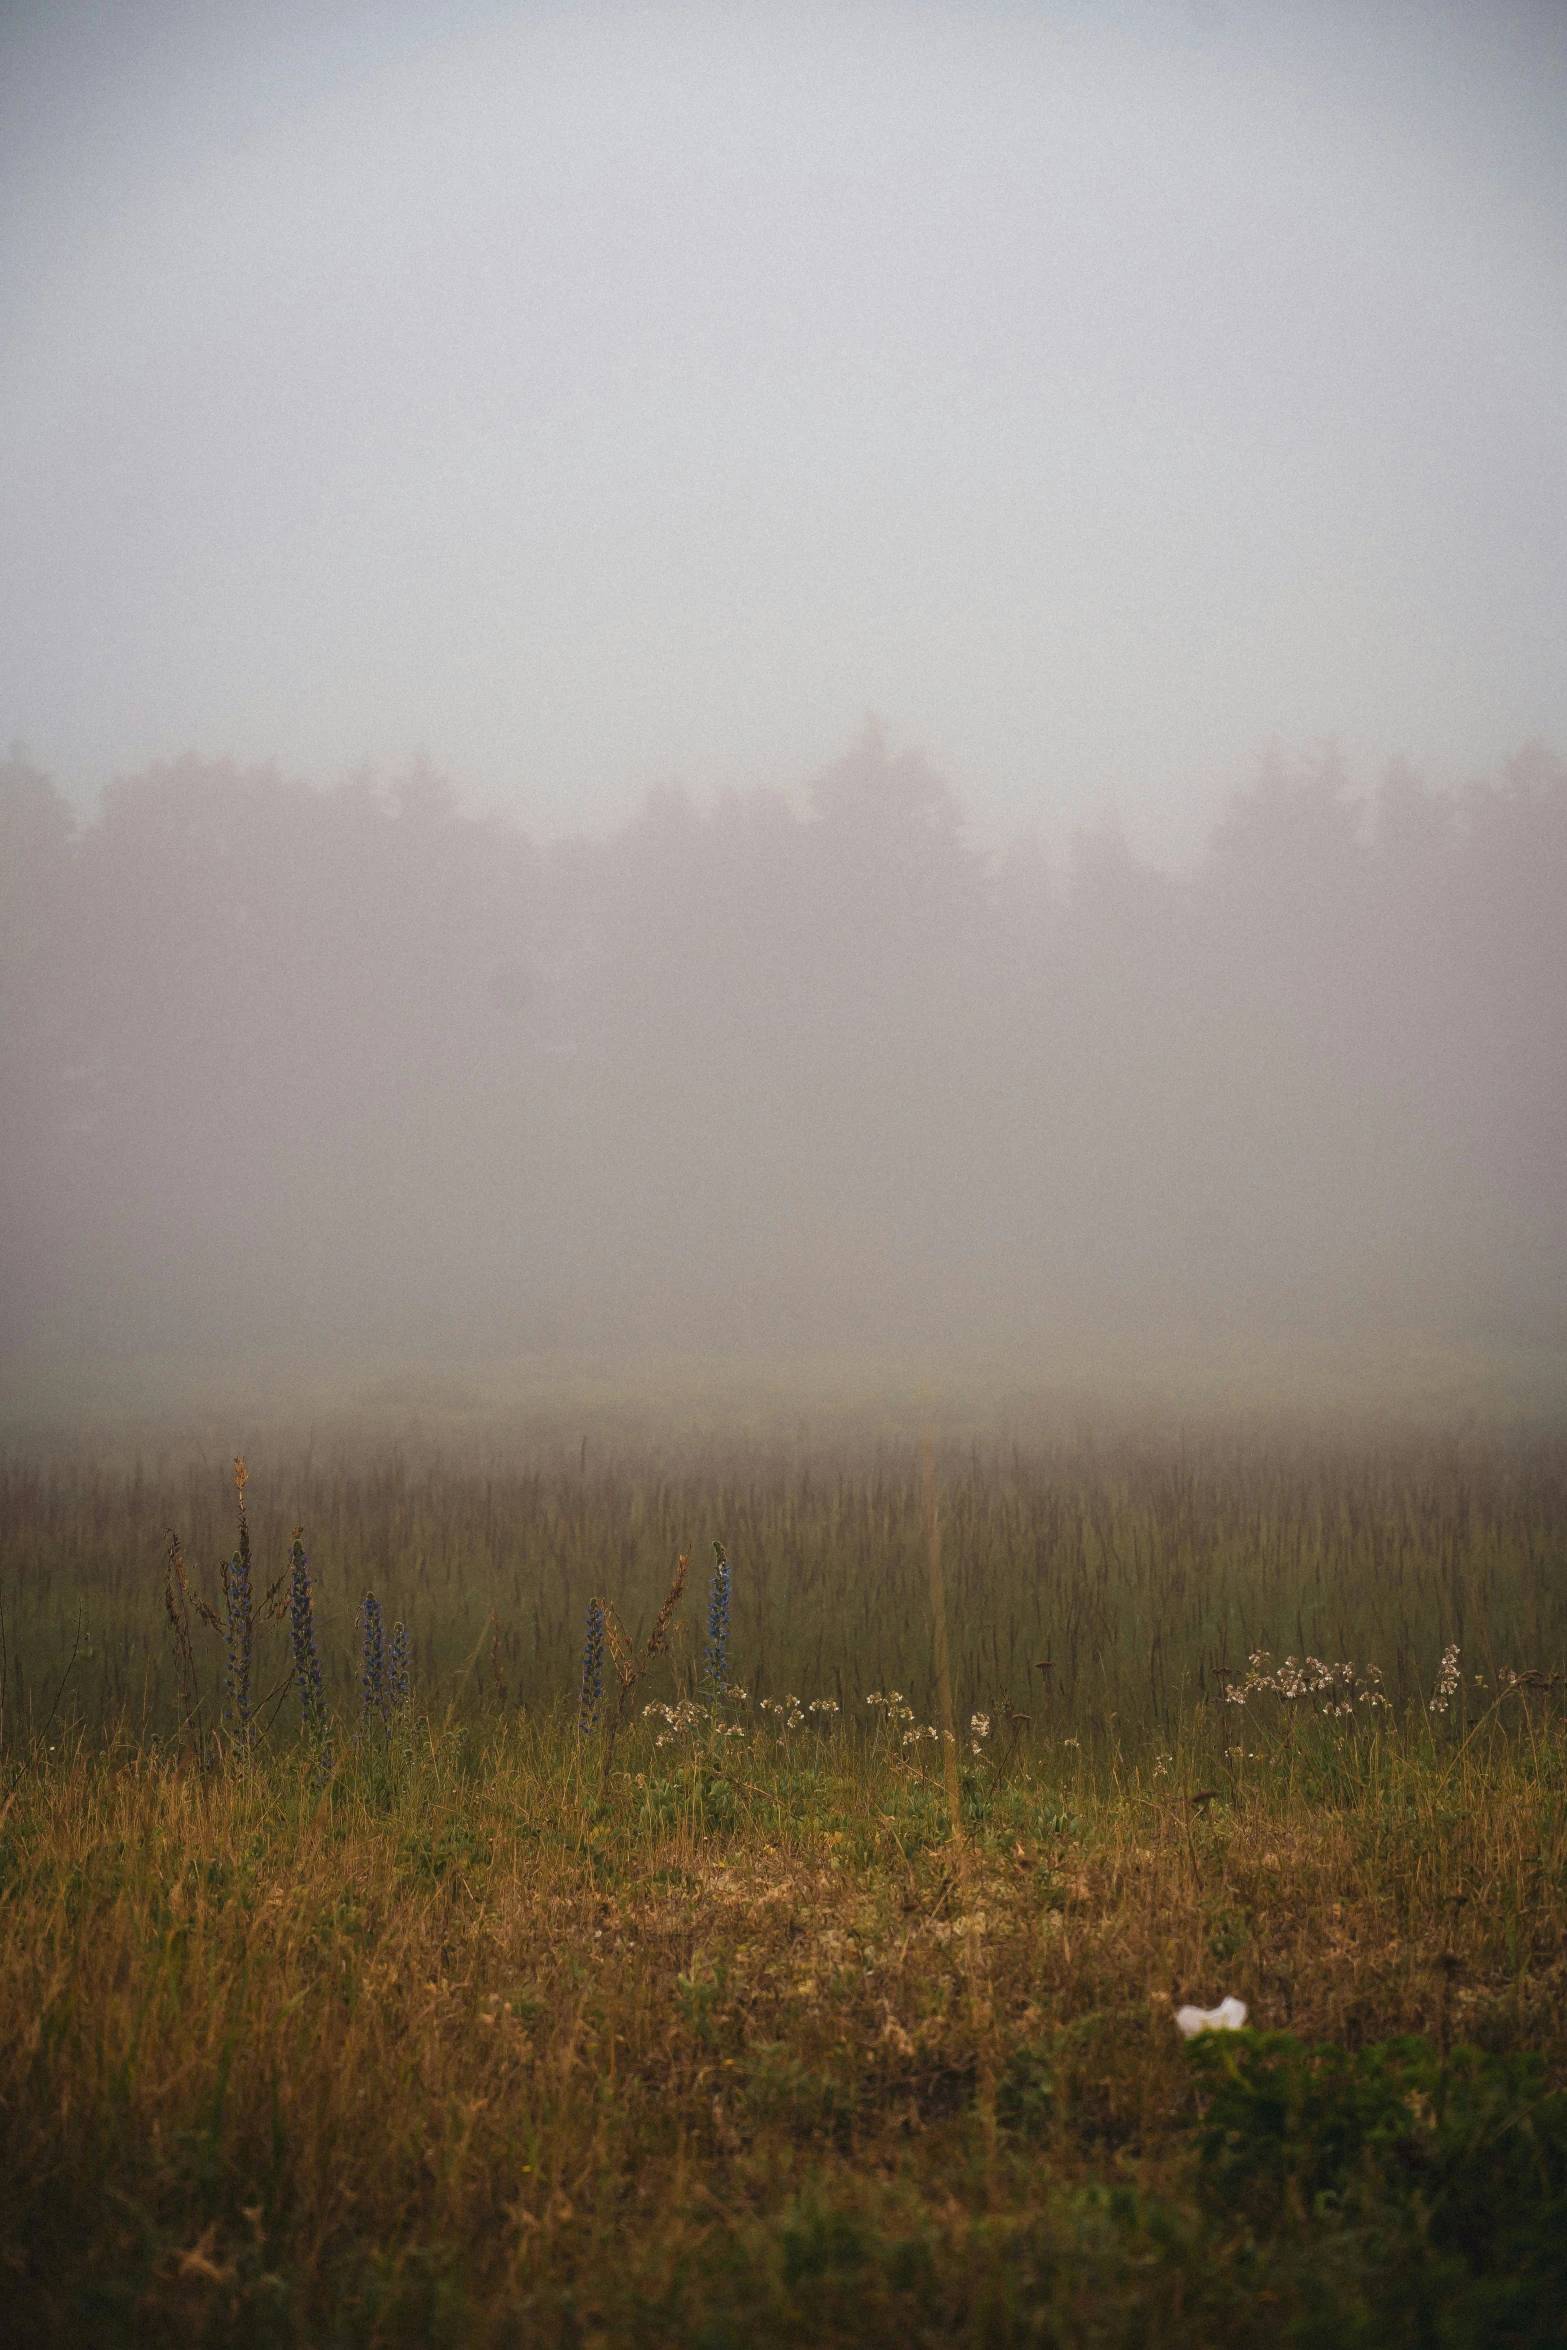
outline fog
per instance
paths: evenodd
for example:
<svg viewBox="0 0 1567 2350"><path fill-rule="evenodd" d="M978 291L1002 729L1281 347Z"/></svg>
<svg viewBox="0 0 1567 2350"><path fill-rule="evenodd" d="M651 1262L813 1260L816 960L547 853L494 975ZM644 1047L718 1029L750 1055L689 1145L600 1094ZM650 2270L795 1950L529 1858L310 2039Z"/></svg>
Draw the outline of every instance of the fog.
<svg viewBox="0 0 1567 2350"><path fill-rule="evenodd" d="M1086 5L594 6L14 3L0 23L0 851L0 1362L382 1362L724 1357L1060 1363L1101 1344L1193 1364L1230 1343L1561 1350L1567 1325L1567 18L1558 7L1119 0Z"/></svg>
<svg viewBox="0 0 1567 2350"><path fill-rule="evenodd" d="M1267 741L1336 741L1358 774L1400 755L1454 785L1524 740L1567 741L1567 17L1554 0L1042 0L1030 5L552 6L433 0L14 1L0 12L0 745L17 736L84 809L103 782L189 750L325 779L430 753L468 804L507 809L544 836L625 822L654 783L799 790L873 712L955 778L987 844L1036 831L1055 855L1112 807L1136 847L1188 859Z"/></svg>
<svg viewBox="0 0 1567 2350"><path fill-rule="evenodd" d="M800 795L729 794L708 810L667 788L607 838L548 842L462 811L430 770L328 790L187 760L118 785L80 833L50 783L15 761L3 773L6 1331L13 1355L409 1360L696 1350L737 1355L1041 1359L1107 1331L1161 1346L1236 1333L1558 1346L1567 1335L1567 768L1532 751L1457 799L1395 769L1366 806L1331 761L1276 762L1231 803L1192 869L1172 875L1102 831L1059 868L1027 848L998 858L971 845L955 795L923 759L868 732Z"/></svg>

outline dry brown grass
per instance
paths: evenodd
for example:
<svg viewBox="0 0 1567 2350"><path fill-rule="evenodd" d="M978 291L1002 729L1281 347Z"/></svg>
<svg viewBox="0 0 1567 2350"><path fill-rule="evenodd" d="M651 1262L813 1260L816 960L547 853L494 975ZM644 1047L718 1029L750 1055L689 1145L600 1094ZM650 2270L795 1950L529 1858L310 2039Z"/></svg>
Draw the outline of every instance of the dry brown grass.
<svg viewBox="0 0 1567 2350"><path fill-rule="evenodd" d="M912 1455L813 1469L772 1457L588 1475L582 1453L535 1474L278 1464L250 1486L260 1589L278 1568L295 1504L310 1523L336 1778L299 1734L286 1626L258 1624L257 1689L270 1693L253 1750L222 1717L208 1567L164 1595L171 1524L201 1561L232 1546L232 1475L0 1474L7 1705L0 1748L0 2252L18 2341L369 2343L941 2343L1275 2347L1283 2308L1308 2309L1322 2244L1258 2245L1203 2198L1192 2142L1201 2093L1170 2011L1238 1993L1261 2025L1359 2050L1398 2034L1538 2054L1567 2080L1567 1756L1561 1683L1567 1458L1558 1442L1094 1439L1046 1456L944 1463L938 1522ZM603 1592L641 1650L675 1556L711 1531L740 1538L733 1661L753 1690L725 1734L696 1692L696 1644L681 1623L613 1752L565 1729L587 1591ZM369 1584L412 1628L416 1712L360 1715L354 1615ZM1292 1662L1224 1695L1267 1642L1360 1664L1350 1711L1325 1718ZM951 1606L953 1722L988 1711L992 1739L942 1741L930 1592ZM1383 2255L1335 2237L1350 2309ZM1427 1708L1442 1652L1457 1649L1449 1710Z"/></svg>
<svg viewBox="0 0 1567 2350"><path fill-rule="evenodd" d="M966 1867L957 1866L931 1779L844 1745L807 1771L759 1746L745 1755L741 1809L719 1826L711 1775L656 1753L640 1729L602 1806L570 1739L521 1725L477 1755L434 1740L390 1776L368 1766L322 1797L283 1765L205 1775L151 1756L72 1753L7 1778L0 2027L4 2258L34 2337L59 2333L92 2285L103 2322L134 2338L354 2339L455 2338L577 2339L635 2298L688 2294L715 2241L813 2195L878 2196L945 2240L1003 2217L1020 2222L1072 2182L1111 2172L1156 2181L1177 2159L1192 2092L1170 2007L1237 1991L1261 2022L1352 2044L1405 2031L1544 2049L1559 2076L1567 2064L1567 1774L1560 1728L1520 1700L1461 1753L1389 1731L1337 1779L1287 1751L1211 1801L1192 1803L1189 1773L1093 1792L1058 1747L980 1792ZM1047 2125L1027 2147L982 2120L1021 2052L1038 2051L1054 2082Z"/></svg>

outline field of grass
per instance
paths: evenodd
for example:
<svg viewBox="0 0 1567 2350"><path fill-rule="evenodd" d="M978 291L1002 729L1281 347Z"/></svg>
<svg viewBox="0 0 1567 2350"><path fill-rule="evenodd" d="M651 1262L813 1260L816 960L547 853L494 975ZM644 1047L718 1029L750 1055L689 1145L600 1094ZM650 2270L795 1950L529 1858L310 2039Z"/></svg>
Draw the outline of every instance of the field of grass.
<svg viewBox="0 0 1567 2350"><path fill-rule="evenodd" d="M540 1447L531 1466L253 1448L246 1504L256 1609L250 1727L237 1720L222 1637L191 1608L192 1688L164 1605L169 1533L219 1622L238 1521L228 1463L12 1457L0 1483L5 1709L0 1758L0 2274L8 2338L23 2343L572 2343L1543 2344L1559 2341L1567 2264L1567 1443L1227 1424L1184 1435L1088 1425L1030 1449L943 1448L935 1464L957 1740L943 1745L922 1465L907 1444ZM636 1689L607 1771L604 1728L578 1729L583 1617L597 1594L645 1641L679 1552L692 1562L673 1637ZM303 1729L288 1617L263 1610L303 1524L331 1741ZM363 1707L360 1603L369 1589L411 1640L407 1703ZM729 1696L706 1695L702 1657L713 1541L734 1565ZM1243 1997L1253 2029L1183 2042L1174 2010Z"/></svg>

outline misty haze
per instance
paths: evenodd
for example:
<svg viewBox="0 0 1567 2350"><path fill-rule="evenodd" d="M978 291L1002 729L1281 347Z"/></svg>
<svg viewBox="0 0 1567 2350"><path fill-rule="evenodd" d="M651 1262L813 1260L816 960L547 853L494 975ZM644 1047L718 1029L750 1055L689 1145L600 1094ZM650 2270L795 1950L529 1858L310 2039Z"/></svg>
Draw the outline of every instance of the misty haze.
<svg viewBox="0 0 1567 2350"><path fill-rule="evenodd" d="M14 743L0 807L1 1357L19 1404L44 1366L195 1364L360 1372L432 1362L713 1357L1089 1370L1095 1350L1167 1367L1324 1347L1363 1360L1546 1361L1567 1336L1563 745L1567 742L1567 35L1556 9L1180 5L573 9L239 1L216 18L161 0L120 18L75 1L9 10L0 32L0 744Z"/></svg>
<svg viewBox="0 0 1567 2350"><path fill-rule="evenodd" d="M1048 1360L1107 1331L1167 1348L1239 1333L1558 1347L1567 1336L1567 770L1535 751L1455 799L1394 771L1363 806L1330 759L1274 762L1228 807L1190 871L1161 871L1104 829L1058 870L1033 851L981 855L943 778L871 730L795 804L758 792L700 808L669 787L606 838L537 842L508 820L465 816L431 771L326 791L186 760L120 784L79 831L49 781L18 760L3 770L7 1345L13 1356L317 1359L656 1353Z"/></svg>
<svg viewBox="0 0 1567 2350"><path fill-rule="evenodd" d="M0 2338L32 2350L1559 2350L1567 2263L1567 9L1551 0L0 0Z"/></svg>

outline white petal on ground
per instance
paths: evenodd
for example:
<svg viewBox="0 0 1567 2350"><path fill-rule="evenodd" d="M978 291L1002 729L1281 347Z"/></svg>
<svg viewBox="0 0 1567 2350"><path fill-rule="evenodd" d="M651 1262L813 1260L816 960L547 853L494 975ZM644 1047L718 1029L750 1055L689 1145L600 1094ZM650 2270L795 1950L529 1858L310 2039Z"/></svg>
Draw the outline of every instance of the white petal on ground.
<svg viewBox="0 0 1567 2350"><path fill-rule="evenodd" d="M1213 2010L1203 2010L1191 2005L1184 2006L1175 2013L1174 2021L1184 2037L1191 2038L1207 2030L1237 2030L1245 2025L1248 2013L1246 2002L1229 1995Z"/></svg>

